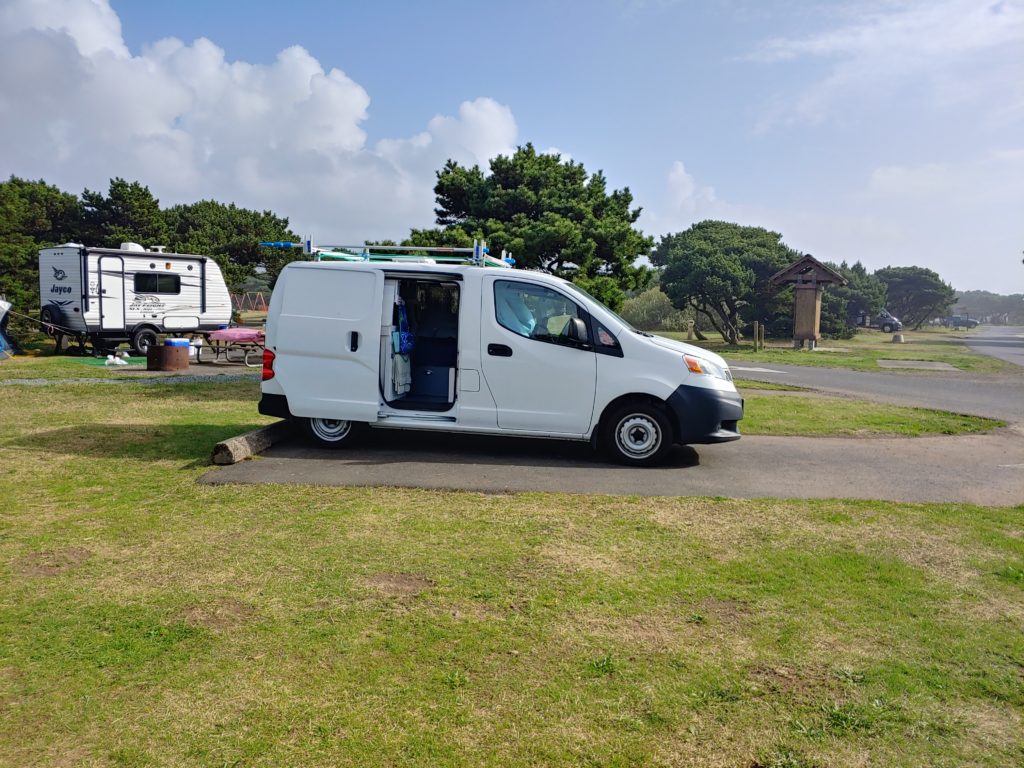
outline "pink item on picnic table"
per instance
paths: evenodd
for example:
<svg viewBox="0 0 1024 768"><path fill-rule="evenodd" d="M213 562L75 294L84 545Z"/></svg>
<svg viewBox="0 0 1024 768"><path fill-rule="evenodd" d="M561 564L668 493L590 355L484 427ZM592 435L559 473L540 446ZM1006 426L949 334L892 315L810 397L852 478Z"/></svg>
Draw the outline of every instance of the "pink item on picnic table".
<svg viewBox="0 0 1024 768"><path fill-rule="evenodd" d="M209 334L210 341L223 341L241 343L254 343L263 344L265 335L262 330L247 328L237 327L214 331Z"/></svg>

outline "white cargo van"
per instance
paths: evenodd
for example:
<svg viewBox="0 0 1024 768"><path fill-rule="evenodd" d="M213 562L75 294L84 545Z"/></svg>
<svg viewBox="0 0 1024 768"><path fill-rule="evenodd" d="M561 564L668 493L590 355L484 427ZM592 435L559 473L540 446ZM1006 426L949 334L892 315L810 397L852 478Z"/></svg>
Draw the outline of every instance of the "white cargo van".
<svg viewBox="0 0 1024 768"><path fill-rule="evenodd" d="M706 350L637 331L597 300L563 279L537 272L481 266L359 261L352 263L296 262L284 267L273 293L267 320L260 413L298 420L315 443L330 447L350 446L367 427L513 435L591 441L625 464L642 466L658 463L673 445L737 440L744 406L724 359Z"/></svg>
<svg viewBox="0 0 1024 768"><path fill-rule="evenodd" d="M95 248L69 243L39 251L41 322L58 340L58 349L63 336L76 337L81 344L88 339L98 352L127 340L143 356L161 332L183 333L215 330L230 323L232 307L228 290L217 262L207 256L148 250L135 243L122 243L119 249Z"/></svg>

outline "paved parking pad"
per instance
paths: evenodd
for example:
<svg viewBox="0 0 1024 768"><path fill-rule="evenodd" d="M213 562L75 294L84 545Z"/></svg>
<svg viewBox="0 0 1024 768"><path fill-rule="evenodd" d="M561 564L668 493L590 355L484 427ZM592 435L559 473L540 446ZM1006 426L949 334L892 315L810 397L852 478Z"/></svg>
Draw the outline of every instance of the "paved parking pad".
<svg viewBox="0 0 1024 768"><path fill-rule="evenodd" d="M201 482L216 484L284 483L335 486L388 486L492 492L526 491L665 496L722 496L746 498L846 498L1011 505L1024 503L1024 433L1013 427L988 434L945 437L865 439L778 437L747 437L730 444L676 448L665 467L634 469L606 463L583 443L376 430L364 446L357 449L334 451L311 448L296 440L274 446L261 457L206 473Z"/></svg>

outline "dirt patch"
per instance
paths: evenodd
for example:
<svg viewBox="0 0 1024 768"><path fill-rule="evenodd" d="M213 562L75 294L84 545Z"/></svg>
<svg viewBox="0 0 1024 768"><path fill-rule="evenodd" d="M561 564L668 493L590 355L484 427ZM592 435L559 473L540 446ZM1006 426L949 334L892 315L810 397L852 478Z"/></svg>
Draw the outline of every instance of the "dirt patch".
<svg viewBox="0 0 1024 768"><path fill-rule="evenodd" d="M824 669L800 669L788 666L758 665L748 671L749 680L760 690L775 693L782 693L803 698L808 698L819 695L824 690L833 690L835 682Z"/></svg>
<svg viewBox="0 0 1024 768"><path fill-rule="evenodd" d="M746 621L750 613L750 606L738 600L730 598L708 598L699 602L689 620L701 623L698 617L706 617L725 625L730 626L738 625Z"/></svg>
<svg viewBox="0 0 1024 768"><path fill-rule="evenodd" d="M182 612L181 619L192 626L201 627L213 630L224 630L233 628L251 619L256 614L253 606L235 599L227 598L209 604L193 606Z"/></svg>
<svg viewBox="0 0 1024 768"><path fill-rule="evenodd" d="M84 548L78 547L71 547L65 549L39 552L30 554L22 558L20 571L27 576L55 576L73 569L80 565L92 556L92 552Z"/></svg>
<svg viewBox="0 0 1024 768"><path fill-rule="evenodd" d="M434 587L436 582L426 576L414 574L390 573L386 572L372 576L362 582L388 597L399 598L414 597Z"/></svg>

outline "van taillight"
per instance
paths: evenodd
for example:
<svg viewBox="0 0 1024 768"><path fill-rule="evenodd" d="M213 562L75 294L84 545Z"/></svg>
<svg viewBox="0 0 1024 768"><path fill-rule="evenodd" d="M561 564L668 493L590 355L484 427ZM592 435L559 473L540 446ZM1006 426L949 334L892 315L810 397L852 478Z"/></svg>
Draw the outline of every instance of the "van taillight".
<svg viewBox="0 0 1024 768"><path fill-rule="evenodd" d="M275 358L275 353L269 349L264 349L263 354L262 381L266 381L274 377L273 365Z"/></svg>

